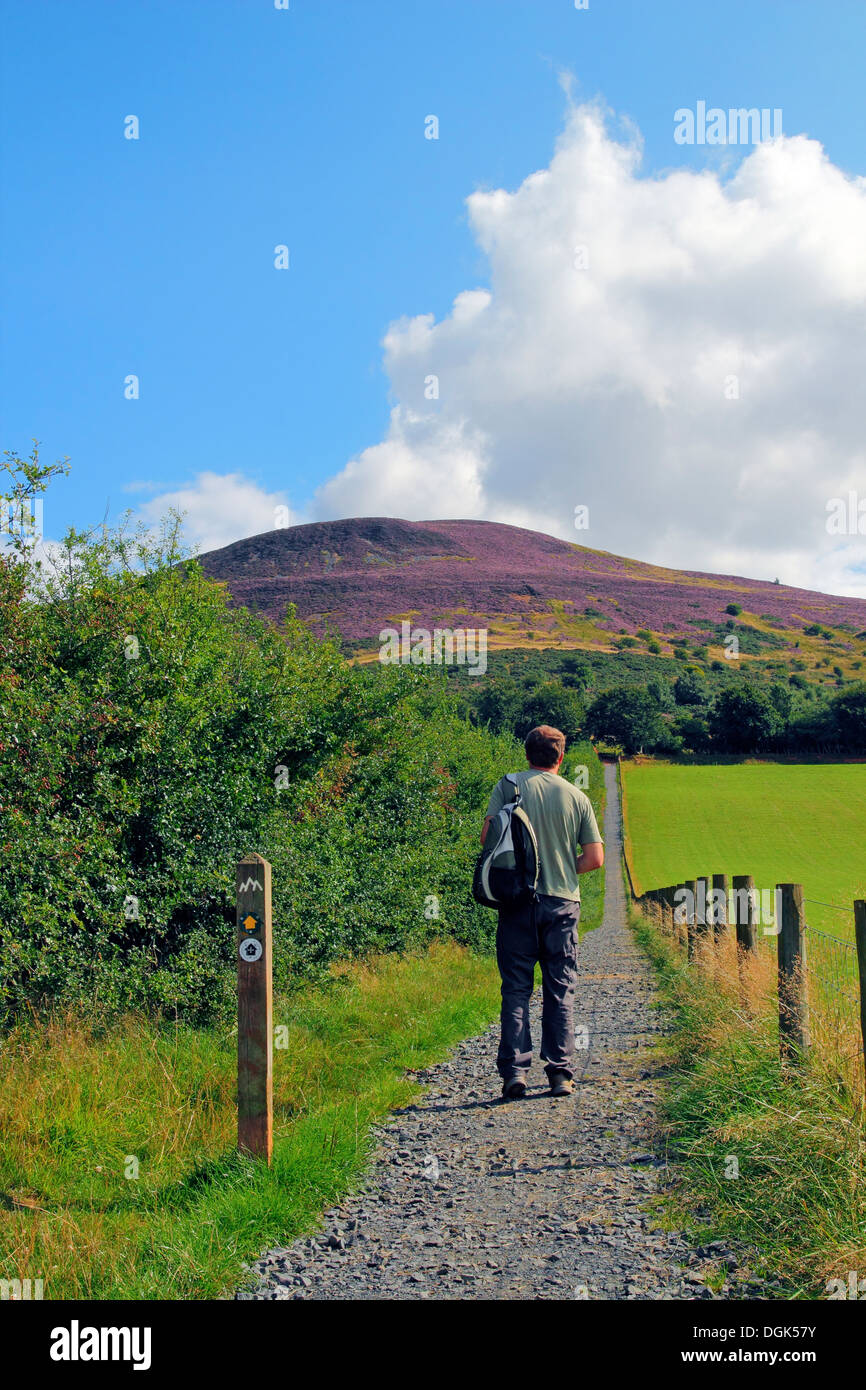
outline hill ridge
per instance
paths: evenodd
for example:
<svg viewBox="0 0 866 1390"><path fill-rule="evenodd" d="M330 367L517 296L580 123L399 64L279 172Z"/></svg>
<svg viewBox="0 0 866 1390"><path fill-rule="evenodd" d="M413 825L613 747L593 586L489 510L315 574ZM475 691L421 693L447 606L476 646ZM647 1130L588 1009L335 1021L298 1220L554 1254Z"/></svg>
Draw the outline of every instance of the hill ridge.
<svg viewBox="0 0 866 1390"><path fill-rule="evenodd" d="M337 630L351 646L375 647L380 630L398 617L411 617L418 623L486 627L497 645L554 645L608 648L618 639L648 630L667 653L679 639L694 641L700 629L710 642L721 640L717 630L729 620L725 606L738 603L751 624L763 630L771 646L773 635L803 642L802 628L818 624L853 639L866 628L866 601L740 576L679 569L633 559L505 523L480 520L411 520L379 516L313 522L267 531L200 556L205 572L226 583L233 600L280 622L290 602L315 631Z"/></svg>

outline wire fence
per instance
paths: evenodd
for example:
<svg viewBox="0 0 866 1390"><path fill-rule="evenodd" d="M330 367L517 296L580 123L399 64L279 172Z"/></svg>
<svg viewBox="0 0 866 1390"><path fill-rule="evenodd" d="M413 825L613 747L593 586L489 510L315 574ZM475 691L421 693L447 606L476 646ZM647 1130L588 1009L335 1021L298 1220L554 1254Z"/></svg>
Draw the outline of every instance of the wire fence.
<svg viewBox="0 0 866 1390"><path fill-rule="evenodd" d="M834 936L810 925L807 920L805 929L807 948L805 955L807 976L826 997L825 1002L835 1001L835 1005L840 1012L845 1008L858 1011L860 1006L858 957L855 943Z"/></svg>
<svg viewBox="0 0 866 1390"><path fill-rule="evenodd" d="M860 988L858 954L855 942L845 940L811 925L808 920L808 906L816 906L834 910L850 921L853 915L851 908L804 897L803 902L806 909L805 938L806 942L805 969L812 1009L820 1018L822 1014L839 1037L850 1029L856 1035L860 1009Z"/></svg>
<svg viewBox="0 0 866 1390"><path fill-rule="evenodd" d="M763 960L763 977L778 995L780 1053L789 1061L810 1051L819 1053L855 1094L864 1095L864 1055L866 1051L866 1009L861 1002L866 985L866 905L860 901L849 906L804 897L801 885L778 885L774 895L768 890L756 891L752 878L733 879L734 891L729 894L725 875L706 876L634 896L638 907L682 948L688 962L704 967L711 962L717 981L731 968L742 989L743 967L749 960ZM816 908L833 911L847 919L854 940L814 926L808 921Z"/></svg>

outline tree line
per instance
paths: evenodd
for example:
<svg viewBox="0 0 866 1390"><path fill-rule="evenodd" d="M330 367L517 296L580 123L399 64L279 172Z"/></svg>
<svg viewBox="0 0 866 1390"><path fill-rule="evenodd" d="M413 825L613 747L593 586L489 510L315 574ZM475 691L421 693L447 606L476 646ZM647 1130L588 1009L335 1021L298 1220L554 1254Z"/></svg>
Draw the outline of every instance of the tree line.
<svg viewBox="0 0 866 1390"><path fill-rule="evenodd" d="M833 753L856 755L866 752L866 683L851 683L833 691L810 683L796 671L784 680L766 681L745 672L715 690L698 669L685 668L672 681L661 676L644 682L620 682L595 692L593 672L580 657L566 657L557 676L530 675L521 680L513 675L489 677L483 687L462 686L464 701L474 722L495 731L512 733L521 739L535 723L548 722L560 727L570 739L586 735L601 743L617 746L628 755L640 752L670 755L711 753L736 754L771 752L811 755Z"/></svg>

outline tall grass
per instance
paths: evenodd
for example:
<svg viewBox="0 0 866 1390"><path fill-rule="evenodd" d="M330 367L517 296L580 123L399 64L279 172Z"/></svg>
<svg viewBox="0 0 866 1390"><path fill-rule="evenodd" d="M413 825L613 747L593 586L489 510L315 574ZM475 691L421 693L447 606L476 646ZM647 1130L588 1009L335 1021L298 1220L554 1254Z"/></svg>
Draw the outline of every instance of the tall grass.
<svg viewBox="0 0 866 1390"><path fill-rule="evenodd" d="M0 1278L44 1278L46 1298L139 1299L195 1299L224 1296L240 1282L242 1262L313 1227L317 1214L351 1188L368 1161L370 1124L419 1090L404 1073L443 1057L451 1045L487 1025L499 1008L496 964L452 943L438 943L422 954L383 957L333 968L329 983L275 1000L275 1025L286 1025L288 1046L274 1053L275 1155L271 1169L236 1155L236 1039L229 1030L172 1027L132 1014L105 1028L70 1014L19 1025L0 1042L0 1205ZM491 1087L497 1084L491 1057Z"/></svg>
<svg viewBox="0 0 866 1390"><path fill-rule="evenodd" d="M668 1143L681 1162L683 1179L673 1200L711 1230L713 1237L745 1242L755 1276L767 1282L781 1280L784 1297L824 1297L828 1279L866 1270L866 1186L862 1063L854 1019L840 1017L831 999L813 993L811 1052L799 1065L781 1067L779 1056L776 954L766 948L744 966L733 943L689 964L680 946L646 918L635 914L635 928L658 969L664 999L676 1009L677 1027L672 1046L673 1067L662 1122Z"/></svg>

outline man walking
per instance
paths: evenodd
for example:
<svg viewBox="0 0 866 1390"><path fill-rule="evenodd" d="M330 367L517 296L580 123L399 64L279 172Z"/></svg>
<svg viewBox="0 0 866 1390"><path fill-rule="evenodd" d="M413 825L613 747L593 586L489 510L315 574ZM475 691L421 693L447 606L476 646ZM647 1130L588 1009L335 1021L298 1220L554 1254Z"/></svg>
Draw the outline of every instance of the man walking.
<svg viewBox="0 0 866 1390"><path fill-rule="evenodd" d="M565 751L565 735L551 726L543 725L531 730L524 743L529 769L516 774L522 805L533 827L538 845L539 871L537 901L499 909L497 960L502 980L501 1034L497 1062L505 1100L524 1097L532 1050L529 1023L529 1002L533 988L535 963L540 961L543 986L541 1053L553 1096L569 1095L575 1089L571 1062L574 1050L573 1014L580 910L579 875L600 868L604 861L604 851L591 802L584 792L558 776ZM492 790L481 839L483 847L491 820L513 796L505 777Z"/></svg>

